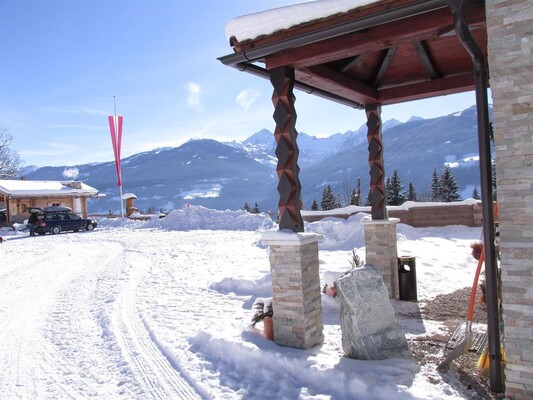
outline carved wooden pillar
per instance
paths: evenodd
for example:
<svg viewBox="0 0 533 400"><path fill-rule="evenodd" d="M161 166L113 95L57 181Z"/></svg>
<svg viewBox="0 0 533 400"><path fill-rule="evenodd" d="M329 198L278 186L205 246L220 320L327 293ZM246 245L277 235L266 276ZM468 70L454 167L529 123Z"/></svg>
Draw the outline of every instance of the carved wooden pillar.
<svg viewBox="0 0 533 400"><path fill-rule="evenodd" d="M373 220L384 220L388 219L386 207L386 196L384 182L385 173L384 169L382 135L381 108L381 104L370 104L365 106L368 130L367 135L369 155L371 212Z"/></svg>
<svg viewBox="0 0 533 400"><path fill-rule="evenodd" d="M295 98L293 91L295 78L294 69L287 67L280 67L270 70L270 79L274 89L272 99L275 109L273 116L276 124L274 135L277 144L276 153L278 159L277 172L279 181L278 190L280 197L278 206L279 210L279 229L289 229L295 232L303 232L304 228L301 213L301 201L300 197L301 187L298 175L299 169L297 162L299 153L296 140L298 134L295 128L296 114L294 106Z"/></svg>

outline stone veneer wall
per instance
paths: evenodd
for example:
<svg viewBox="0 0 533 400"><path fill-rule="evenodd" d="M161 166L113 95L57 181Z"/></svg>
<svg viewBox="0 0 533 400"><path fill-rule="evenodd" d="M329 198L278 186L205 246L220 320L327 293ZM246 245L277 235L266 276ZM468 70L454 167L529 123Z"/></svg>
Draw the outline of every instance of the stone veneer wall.
<svg viewBox="0 0 533 400"><path fill-rule="evenodd" d="M533 0L487 0L486 4L490 79L494 108L495 148L501 243L501 255L504 339L507 361L504 368L506 393L511 399L533 399Z"/></svg>

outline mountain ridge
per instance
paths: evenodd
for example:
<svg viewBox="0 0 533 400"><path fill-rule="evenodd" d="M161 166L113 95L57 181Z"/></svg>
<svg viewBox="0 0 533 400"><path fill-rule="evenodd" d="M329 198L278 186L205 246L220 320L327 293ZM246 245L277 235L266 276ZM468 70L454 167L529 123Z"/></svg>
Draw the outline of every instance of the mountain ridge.
<svg viewBox="0 0 533 400"><path fill-rule="evenodd" d="M246 202L252 206L257 202L261 210L276 210L278 201L275 147L274 133L262 128L243 141L221 142L211 139L191 139L178 147L166 147L135 154L122 160L123 192L131 192L138 196L134 206L142 210L153 209L167 211L190 203L217 209L239 209ZM434 168L440 173L446 164L452 166L453 174L464 193L472 192L474 186L479 187L479 170L477 160L477 126L475 107L457 113L430 119L412 117L405 123L394 120L383 123L383 136L385 171L388 176L396 168L406 189L411 181L420 195L426 192ZM329 183L336 194L345 199L360 179L362 196L367 196L369 181L368 152L366 138L366 125L357 130L334 134L324 138L319 138L302 133L298 134L300 176L303 206L309 208L313 199L320 201L323 188ZM38 168L24 175L25 179L46 180L65 180L64 171L78 172L75 177L96 188L107 197L89 200L89 208L93 213L116 212L120 209L119 196L114 161L68 166L46 167Z"/></svg>

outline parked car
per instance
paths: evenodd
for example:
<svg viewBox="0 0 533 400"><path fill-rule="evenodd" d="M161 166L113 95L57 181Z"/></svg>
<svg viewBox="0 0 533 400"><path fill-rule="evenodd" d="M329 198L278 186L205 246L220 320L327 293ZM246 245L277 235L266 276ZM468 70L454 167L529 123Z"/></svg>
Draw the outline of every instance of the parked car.
<svg viewBox="0 0 533 400"><path fill-rule="evenodd" d="M82 230L92 231L97 225L96 220L82 218L73 212L69 207L55 206L51 207L37 208L31 208L28 212L36 212L38 215L38 220L35 224L35 232L43 236L45 233L58 234L62 231L72 231L76 232Z"/></svg>

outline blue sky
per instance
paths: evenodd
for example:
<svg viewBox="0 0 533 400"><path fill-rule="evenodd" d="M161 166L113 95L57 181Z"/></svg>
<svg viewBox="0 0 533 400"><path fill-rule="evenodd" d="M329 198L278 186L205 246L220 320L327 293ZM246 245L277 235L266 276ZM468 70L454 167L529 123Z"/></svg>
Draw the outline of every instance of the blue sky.
<svg viewBox="0 0 533 400"><path fill-rule="evenodd" d="M114 160L107 118L114 113L113 100L115 95L118 114L124 116L122 157L164 146L178 146L191 138L210 138L222 141L243 140L261 129L274 129L271 85L268 81L223 65L216 58L233 52L225 36L225 26L234 17L299 2L294 0L151 0L2 0L0 7L0 128L7 128L14 139L12 146L20 155L26 165L48 166L71 165ZM317 136L324 136L357 129L366 122L364 112L296 91L297 131ZM427 118L454 113L475 104L475 95L468 93L384 107L383 120L394 118L404 121L415 115Z"/></svg>

